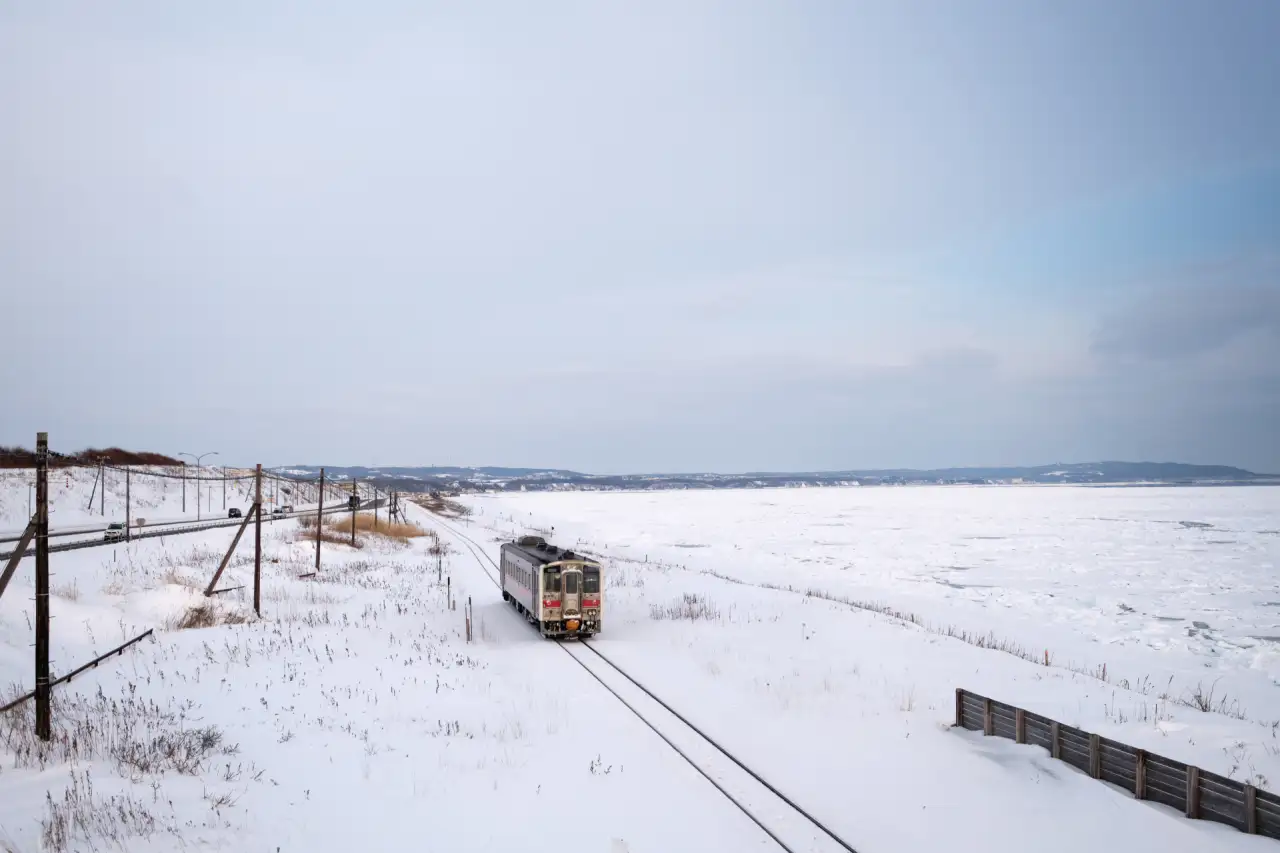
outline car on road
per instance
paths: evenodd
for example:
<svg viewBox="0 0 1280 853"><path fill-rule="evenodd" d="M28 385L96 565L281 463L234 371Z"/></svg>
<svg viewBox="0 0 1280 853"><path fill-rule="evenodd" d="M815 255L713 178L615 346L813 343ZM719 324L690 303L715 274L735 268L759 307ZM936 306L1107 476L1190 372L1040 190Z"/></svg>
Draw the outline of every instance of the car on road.
<svg viewBox="0 0 1280 853"><path fill-rule="evenodd" d="M284 504L281 508L284 513L290 513L294 512L294 508L292 504Z"/></svg>
<svg viewBox="0 0 1280 853"><path fill-rule="evenodd" d="M279 516L284 514L284 507L277 507L272 510L271 514L274 516Z"/></svg>
<svg viewBox="0 0 1280 853"><path fill-rule="evenodd" d="M111 522L108 526L104 534L104 541L108 542L124 540L126 533L126 528L124 522Z"/></svg>
<svg viewBox="0 0 1280 853"><path fill-rule="evenodd" d="M241 509L233 507L229 509L228 518L241 518L242 514Z"/></svg>

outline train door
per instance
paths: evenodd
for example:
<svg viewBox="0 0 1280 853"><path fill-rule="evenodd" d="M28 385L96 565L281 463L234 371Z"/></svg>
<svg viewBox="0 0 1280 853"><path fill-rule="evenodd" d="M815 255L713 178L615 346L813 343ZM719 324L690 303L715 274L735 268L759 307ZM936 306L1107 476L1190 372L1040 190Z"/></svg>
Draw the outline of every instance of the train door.
<svg viewBox="0 0 1280 853"><path fill-rule="evenodd" d="M580 614L581 580L581 574L579 569L567 569L562 574L563 587L562 602L564 618L576 617Z"/></svg>

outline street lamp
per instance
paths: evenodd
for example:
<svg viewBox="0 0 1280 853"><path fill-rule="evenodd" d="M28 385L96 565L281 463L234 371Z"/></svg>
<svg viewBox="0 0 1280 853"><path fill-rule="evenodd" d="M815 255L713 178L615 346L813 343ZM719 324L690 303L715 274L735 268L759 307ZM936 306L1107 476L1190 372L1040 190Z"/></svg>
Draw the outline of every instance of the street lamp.
<svg viewBox="0 0 1280 853"><path fill-rule="evenodd" d="M185 452L179 452L178 456L190 456L196 460L197 470L197 477L199 477L199 472L203 456L219 455L215 450L197 455ZM200 505L200 497L199 488L197 485L197 520L201 520ZM185 513L185 468L184 466L183 489L184 511Z"/></svg>

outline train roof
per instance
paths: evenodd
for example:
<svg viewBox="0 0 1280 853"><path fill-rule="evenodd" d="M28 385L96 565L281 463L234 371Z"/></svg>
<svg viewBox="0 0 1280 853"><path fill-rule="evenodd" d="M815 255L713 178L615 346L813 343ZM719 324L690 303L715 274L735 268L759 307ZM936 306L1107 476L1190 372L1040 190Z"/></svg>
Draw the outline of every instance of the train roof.
<svg viewBox="0 0 1280 853"><path fill-rule="evenodd" d="M563 549L546 542L542 537L534 536L524 536L513 542L505 543L503 547L510 547L541 564L564 560L583 560L593 563L597 561L567 549Z"/></svg>

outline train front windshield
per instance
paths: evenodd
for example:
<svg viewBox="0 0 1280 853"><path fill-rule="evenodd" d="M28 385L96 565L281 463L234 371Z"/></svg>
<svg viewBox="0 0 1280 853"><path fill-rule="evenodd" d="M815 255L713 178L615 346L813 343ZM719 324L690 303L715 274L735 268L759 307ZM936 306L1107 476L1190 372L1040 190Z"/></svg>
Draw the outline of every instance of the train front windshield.
<svg viewBox="0 0 1280 853"><path fill-rule="evenodd" d="M545 576L545 591L549 593L561 593L561 577L559 569L547 569Z"/></svg>
<svg viewBox="0 0 1280 853"><path fill-rule="evenodd" d="M600 590L600 573L599 569L591 568L584 568L583 575L583 590L584 594L597 594Z"/></svg>

